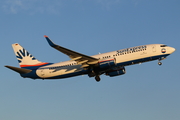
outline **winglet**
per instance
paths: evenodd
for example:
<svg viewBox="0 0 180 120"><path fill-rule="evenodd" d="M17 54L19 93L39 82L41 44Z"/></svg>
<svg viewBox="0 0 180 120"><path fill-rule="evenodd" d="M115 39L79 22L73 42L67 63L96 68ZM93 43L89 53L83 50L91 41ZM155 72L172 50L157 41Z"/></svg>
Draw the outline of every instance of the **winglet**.
<svg viewBox="0 0 180 120"><path fill-rule="evenodd" d="M49 36L44 35L45 38Z"/></svg>
<svg viewBox="0 0 180 120"><path fill-rule="evenodd" d="M50 40L48 36L44 35L44 36L51 47L55 47L57 45L55 44Z"/></svg>

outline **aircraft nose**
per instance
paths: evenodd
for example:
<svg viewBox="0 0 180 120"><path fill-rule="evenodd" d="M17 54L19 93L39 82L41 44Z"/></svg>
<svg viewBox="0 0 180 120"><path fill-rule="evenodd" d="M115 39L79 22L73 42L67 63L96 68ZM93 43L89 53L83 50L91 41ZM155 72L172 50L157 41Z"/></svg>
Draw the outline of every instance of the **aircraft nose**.
<svg viewBox="0 0 180 120"><path fill-rule="evenodd" d="M172 52L171 53L175 52L176 49L172 47L171 47L168 49Z"/></svg>

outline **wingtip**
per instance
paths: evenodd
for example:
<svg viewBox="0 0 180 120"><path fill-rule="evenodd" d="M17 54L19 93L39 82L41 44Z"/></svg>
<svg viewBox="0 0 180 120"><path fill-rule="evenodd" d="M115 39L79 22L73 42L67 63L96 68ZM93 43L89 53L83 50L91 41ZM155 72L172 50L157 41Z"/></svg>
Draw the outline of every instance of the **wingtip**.
<svg viewBox="0 0 180 120"><path fill-rule="evenodd" d="M43 36L46 38L49 36L45 35Z"/></svg>
<svg viewBox="0 0 180 120"><path fill-rule="evenodd" d="M51 47L53 47L57 45L55 44L50 40L48 36L44 35L44 36Z"/></svg>

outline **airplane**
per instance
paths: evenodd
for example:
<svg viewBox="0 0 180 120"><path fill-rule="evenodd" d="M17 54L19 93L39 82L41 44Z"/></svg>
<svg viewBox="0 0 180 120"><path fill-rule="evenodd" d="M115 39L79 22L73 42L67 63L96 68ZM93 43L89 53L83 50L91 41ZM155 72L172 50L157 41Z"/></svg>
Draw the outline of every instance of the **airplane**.
<svg viewBox="0 0 180 120"><path fill-rule="evenodd" d="M21 46L18 43L12 44L15 54L21 68L17 67L9 66L4 66L20 74L22 78L43 79L59 79L72 77L82 75L87 75L90 77L95 77L95 79L98 83L101 80L100 75L104 74L111 77L122 75L126 73L125 67L130 65L139 64L145 62L156 60L158 60L158 65L162 65L162 64L161 60L165 60L164 59L175 51L175 48L167 46L168 45L162 44L153 44L137 46L105 53L100 54L91 56L86 55L66 48L58 45L53 42L49 37L45 35L44 37L45 37L50 46L63 53L70 57L69 58L71 60L57 63L42 62L38 60L31 54Z"/></svg>

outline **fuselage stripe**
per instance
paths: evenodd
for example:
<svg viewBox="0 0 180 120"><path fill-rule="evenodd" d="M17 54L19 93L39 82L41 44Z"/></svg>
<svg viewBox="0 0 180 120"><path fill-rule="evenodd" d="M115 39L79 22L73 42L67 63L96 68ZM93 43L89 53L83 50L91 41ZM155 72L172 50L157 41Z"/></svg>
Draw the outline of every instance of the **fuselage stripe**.
<svg viewBox="0 0 180 120"><path fill-rule="evenodd" d="M20 65L20 67L31 67L36 66L40 66L45 65L50 63L38 63L40 64L30 65Z"/></svg>

